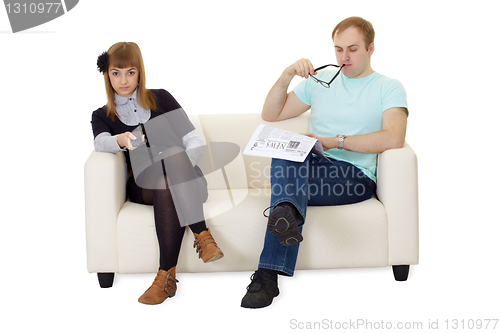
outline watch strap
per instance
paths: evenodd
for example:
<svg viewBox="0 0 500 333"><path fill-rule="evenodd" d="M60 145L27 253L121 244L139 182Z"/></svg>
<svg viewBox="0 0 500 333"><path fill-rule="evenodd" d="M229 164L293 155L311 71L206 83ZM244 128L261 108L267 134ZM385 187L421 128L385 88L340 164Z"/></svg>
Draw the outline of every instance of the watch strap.
<svg viewBox="0 0 500 333"><path fill-rule="evenodd" d="M338 144L338 148L339 150L343 150L344 148L344 144L345 136L343 135L337 135L337 136L339 140Z"/></svg>

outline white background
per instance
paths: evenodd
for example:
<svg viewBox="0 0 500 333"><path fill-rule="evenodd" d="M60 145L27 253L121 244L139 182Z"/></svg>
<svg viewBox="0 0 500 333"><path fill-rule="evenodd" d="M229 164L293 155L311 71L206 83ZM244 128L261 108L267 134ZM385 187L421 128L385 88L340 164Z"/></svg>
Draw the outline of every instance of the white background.
<svg viewBox="0 0 500 333"><path fill-rule="evenodd" d="M374 323L422 322L424 328L439 318L439 328L445 329L445 320L479 319L500 318L498 309L499 217L497 138L498 126L499 62L498 19L495 1L183 1L82 1L63 17L24 32L11 34L6 12L0 8L0 102L2 126L2 182L0 250L2 317L0 324L11 332L45 328L55 332L120 330L124 332L156 330L199 331L218 329L222 332L294 331L291 319L299 322L368 320ZM408 282L394 282L390 268L298 271L294 278L280 279L281 294L268 309L252 310L239 308L241 297L245 294L251 272L198 274L179 274L179 294L156 307L140 305L136 300L153 280L154 275L117 275L113 289L99 289L95 274L86 273L83 166L93 147L90 120L91 112L106 103L102 75L96 71L96 57L117 41L134 41L141 47L146 67L148 88L167 88L188 113L259 113L267 92L286 66L303 57L310 59L315 66L335 62L331 31L340 20L353 15L364 17L373 23L376 33L372 67L384 75L401 80L406 89L410 112L407 139L419 158L420 228L420 264L411 268Z"/></svg>

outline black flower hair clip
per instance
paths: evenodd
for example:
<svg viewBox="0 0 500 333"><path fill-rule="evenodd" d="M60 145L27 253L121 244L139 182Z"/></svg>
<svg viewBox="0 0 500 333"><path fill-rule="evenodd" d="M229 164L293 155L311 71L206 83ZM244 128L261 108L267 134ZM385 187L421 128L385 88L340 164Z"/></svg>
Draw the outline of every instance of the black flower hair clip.
<svg viewBox="0 0 500 333"><path fill-rule="evenodd" d="M109 63L109 56L107 52L103 52L97 59L97 63L98 71L102 73L103 73L108 69Z"/></svg>

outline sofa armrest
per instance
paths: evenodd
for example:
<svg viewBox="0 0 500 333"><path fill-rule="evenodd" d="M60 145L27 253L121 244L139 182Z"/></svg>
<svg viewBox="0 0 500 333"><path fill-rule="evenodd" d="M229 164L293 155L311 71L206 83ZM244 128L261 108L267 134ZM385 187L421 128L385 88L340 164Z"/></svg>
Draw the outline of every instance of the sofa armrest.
<svg viewBox="0 0 500 333"><path fill-rule="evenodd" d="M388 150L379 155L378 160L378 171L377 196L386 208L388 223L388 238L389 244L388 265L409 265L418 263L419 246L418 207L418 175L416 154L406 142L402 149L394 149Z"/></svg>
<svg viewBox="0 0 500 333"><path fill-rule="evenodd" d="M125 159L123 153L112 154L93 151L87 160L84 167L85 197L86 240L87 250L87 268L89 272L118 272L116 225L118 213L126 199L126 179L127 173Z"/></svg>

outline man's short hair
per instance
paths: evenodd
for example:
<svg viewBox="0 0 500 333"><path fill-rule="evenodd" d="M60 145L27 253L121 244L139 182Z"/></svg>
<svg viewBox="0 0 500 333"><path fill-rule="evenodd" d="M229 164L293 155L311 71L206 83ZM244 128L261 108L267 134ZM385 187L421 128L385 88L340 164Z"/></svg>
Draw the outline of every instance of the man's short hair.
<svg viewBox="0 0 500 333"><path fill-rule="evenodd" d="M375 33L374 29L371 23L367 21L360 17L350 17L345 19L338 24L334 29L332 33L332 39L334 38L335 34L340 33L352 26L358 29L358 30L364 37L365 46L367 50L372 42L374 41Z"/></svg>

